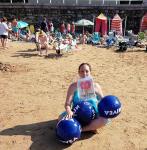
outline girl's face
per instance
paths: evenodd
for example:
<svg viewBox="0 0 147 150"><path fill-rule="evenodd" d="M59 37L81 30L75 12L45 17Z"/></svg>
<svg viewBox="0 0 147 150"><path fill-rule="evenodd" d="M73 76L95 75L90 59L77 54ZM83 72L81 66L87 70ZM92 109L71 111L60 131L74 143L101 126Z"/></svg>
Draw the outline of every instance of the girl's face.
<svg viewBox="0 0 147 150"><path fill-rule="evenodd" d="M88 65L85 65L81 66L79 72L79 76L82 78L86 78L84 77L90 76L90 69Z"/></svg>

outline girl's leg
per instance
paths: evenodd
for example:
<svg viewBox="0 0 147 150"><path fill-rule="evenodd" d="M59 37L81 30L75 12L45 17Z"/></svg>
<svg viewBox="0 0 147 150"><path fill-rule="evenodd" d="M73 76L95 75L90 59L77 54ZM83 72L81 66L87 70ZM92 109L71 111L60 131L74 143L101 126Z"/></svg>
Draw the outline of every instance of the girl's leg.
<svg viewBox="0 0 147 150"><path fill-rule="evenodd" d="M42 55L41 44L38 44L38 55Z"/></svg>
<svg viewBox="0 0 147 150"><path fill-rule="evenodd" d="M48 51L49 47L47 43L46 46L46 50L45 48L46 52L46 57L48 55Z"/></svg>
<svg viewBox="0 0 147 150"><path fill-rule="evenodd" d="M0 38L1 43L2 45L2 38Z"/></svg>
<svg viewBox="0 0 147 150"><path fill-rule="evenodd" d="M1 39L2 46L4 49L4 38Z"/></svg>
<svg viewBox="0 0 147 150"><path fill-rule="evenodd" d="M6 47L7 43L7 38L5 38L4 41L4 48L8 48Z"/></svg>
<svg viewBox="0 0 147 150"><path fill-rule="evenodd" d="M102 127L106 125L108 123L108 119L101 117L98 118L93 120L89 125L85 126L82 128L82 132L91 131L97 130L97 129Z"/></svg>

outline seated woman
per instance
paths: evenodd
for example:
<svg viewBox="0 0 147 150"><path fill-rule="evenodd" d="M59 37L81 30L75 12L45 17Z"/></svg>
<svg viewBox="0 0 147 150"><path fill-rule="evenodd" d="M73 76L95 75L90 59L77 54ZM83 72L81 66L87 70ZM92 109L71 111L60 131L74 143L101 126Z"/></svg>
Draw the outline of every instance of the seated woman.
<svg viewBox="0 0 147 150"><path fill-rule="evenodd" d="M103 93L99 84L97 83L93 83L94 90L94 94L95 92L97 98L94 99L91 103L96 110L97 115L96 116L96 117L90 124L83 127L82 130L83 132L88 131L94 131L94 132L99 128L100 128L104 126L108 123L108 119L101 117L98 114L98 110L97 105L98 101L100 101L103 96ZM66 111L59 116L58 120L61 120L63 117L72 118L73 116L72 106L77 105L75 104L79 101L81 101L78 91L77 86L78 86L77 82L75 82L71 84L68 89L67 94L65 105L65 109ZM90 77L91 75L91 66L87 63L82 63L79 67L78 72L79 76L81 79L86 77Z"/></svg>
<svg viewBox="0 0 147 150"><path fill-rule="evenodd" d="M36 32L36 42L37 48L39 52L38 56L39 55L42 56L43 54L43 50L47 51L46 52L46 57L48 55L48 51L49 45L48 38L46 34L46 33L41 30L38 32Z"/></svg>

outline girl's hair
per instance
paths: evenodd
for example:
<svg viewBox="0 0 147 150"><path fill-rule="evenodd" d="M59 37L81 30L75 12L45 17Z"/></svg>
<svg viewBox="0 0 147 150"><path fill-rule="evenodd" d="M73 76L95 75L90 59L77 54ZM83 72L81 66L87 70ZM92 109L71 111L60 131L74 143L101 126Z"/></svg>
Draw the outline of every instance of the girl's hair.
<svg viewBox="0 0 147 150"><path fill-rule="evenodd" d="M82 63L81 65L80 63L80 67L79 65L78 71L80 71L80 69L82 66L87 65L88 66L90 71L91 71L91 65L88 63Z"/></svg>

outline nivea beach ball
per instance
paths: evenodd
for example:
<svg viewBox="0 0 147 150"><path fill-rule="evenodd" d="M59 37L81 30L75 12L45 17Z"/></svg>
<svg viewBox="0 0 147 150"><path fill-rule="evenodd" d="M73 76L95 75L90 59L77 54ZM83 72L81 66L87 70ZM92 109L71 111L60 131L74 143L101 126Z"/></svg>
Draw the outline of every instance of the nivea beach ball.
<svg viewBox="0 0 147 150"><path fill-rule="evenodd" d="M61 120L57 123L56 130L56 135L59 141L63 143L70 144L71 144L75 141L79 139L81 135L81 127L80 123L75 119L73 118L71 119L67 119L65 118Z"/></svg>
<svg viewBox="0 0 147 150"><path fill-rule="evenodd" d="M95 111L92 105L90 105L92 104L88 102L83 100L84 101L79 102L73 109L74 114L74 118L75 118L79 121L82 126L88 125L95 117Z"/></svg>
<svg viewBox="0 0 147 150"><path fill-rule="evenodd" d="M99 103L98 106L99 115L106 118L113 118L119 115L121 111L121 104L118 98L118 97L112 95L108 95L108 96L103 97Z"/></svg>

